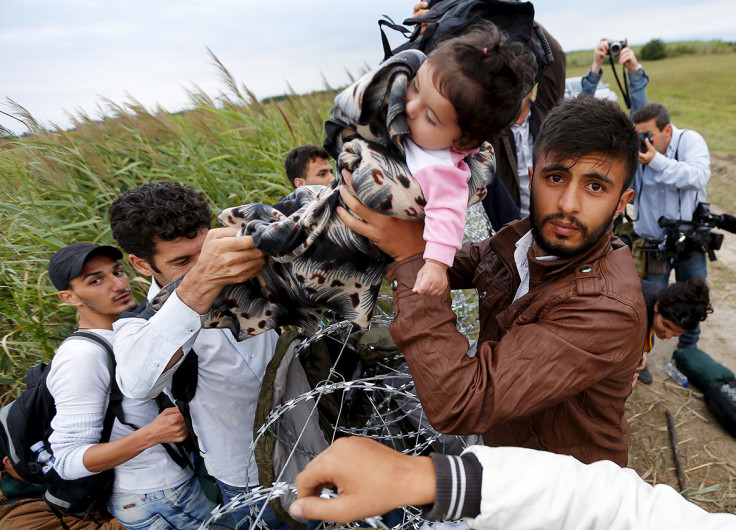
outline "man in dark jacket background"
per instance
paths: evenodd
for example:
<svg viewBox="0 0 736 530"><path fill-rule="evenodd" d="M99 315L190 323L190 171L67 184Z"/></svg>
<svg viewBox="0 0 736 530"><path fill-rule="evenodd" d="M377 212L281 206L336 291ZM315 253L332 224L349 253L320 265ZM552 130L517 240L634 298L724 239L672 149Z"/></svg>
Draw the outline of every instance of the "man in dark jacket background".
<svg viewBox="0 0 736 530"><path fill-rule="evenodd" d="M566 56L557 40L545 29L545 34L555 61L542 70L536 89L536 96L533 100L533 91L529 92L522 102L522 107L514 123L489 139L494 149L496 157L496 179L488 187L488 193L483 200L483 206L493 227L497 232L505 223L527 216L529 212L529 189L528 168L531 164L532 153L535 139L548 112L563 100L565 88Z"/></svg>
<svg viewBox="0 0 736 530"><path fill-rule="evenodd" d="M634 371L640 361L646 333L646 310L634 264L628 248L612 234L612 223L634 194L628 189L637 167L639 139L628 117L613 103L592 98L581 98L564 102L549 113L536 140L533 158L530 217L510 224L489 240L464 245L449 272L451 288L477 288L480 301L480 329L477 351L470 357L467 339L457 331L448 291L442 296L419 295L411 290L422 263L421 223L404 222L369 212L344 190L342 199L362 220L343 212L340 217L355 231L370 238L397 261L389 276L394 294L395 319L390 331L407 360L425 413L434 427L445 433L484 433L486 445L527 447L571 455L586 463L607 459L626 466L628 453L624 404L631 391Z"/></svg>

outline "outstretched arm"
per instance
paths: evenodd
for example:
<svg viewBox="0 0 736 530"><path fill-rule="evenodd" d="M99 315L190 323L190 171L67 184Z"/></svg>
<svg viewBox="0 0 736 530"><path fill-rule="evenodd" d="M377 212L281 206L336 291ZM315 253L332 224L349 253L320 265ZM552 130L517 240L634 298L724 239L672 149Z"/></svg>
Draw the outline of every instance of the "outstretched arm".
<svg viewBox="0 0 736 530"><path fill-rule="evenodd" d="M293 516L346 523L381 514L399 506L435 504L431 513L458 519L457 512L465 513L467 525L480 530L517 530L529 528L544 528L550 530L571 530L585 528L612 528L630 530L652 527L654 520L657 528L694 528L709 530L732 527L736 522L736 516L729 514L711 514L691 503L668 485L648 485L631 469L623 469L608 460L586 465L568 456L521 448L471 446L460 459L433 455L434 463L429 458L404 455L371 440L363 438L342 438L319 455L297 476L298 498L290 507ZM338 496L332 499L319 498L322 488L337 486ZM440 506L454 507L455 515L445 511ZM480 496L480 504L467 502ZM480 468L481 478L475 472Z"/></svg>
<svg viewBox="0 0 736 530"><path fill-rule="evenodd" d="M632 48L626 47L621 50L618 59L619 63L623 65L629 72L629 76L628 81L631 100L631 114L647 103L647 94L646 90L649 80L644 68L638 61Z"/></svg>
<svg viewBox="0 0 736 530"><path fill-rule="evenodd" d="M608 39L603 36L594 50L594 55L590 70L583 77L581 83L581 94L590 95L595 94L596 89L602 75L602 65L608 53L609 48Z"/></svg>
<svg viewBox="0 0 736 530"><path fill-rule="evenodd" d="M97 444L91 447L84 453L83 462L86 469L93 473L104 471L115 467L133 458L145 450L158 444L180 442L187 437L188 431L181 413L175 406L161 412L153 421L130 434L111 442Z"/></svg>
<svg viewBox="0 0 736 530"><path fill-rule="evenodd" d="M222 228L209 230L196 263L184 277L177 290L178 296L186 305L199 314L206 314L224 286L243 282L251 278L261 270L265 263L264 253L256 249L251 236L233 237L238 232L238 228Z"/></svg>
<svg viewBox="0 0 736 530"><path fill-rule="evenodd" d="M114 351L117 363L117 380L124 395L137 399L150 399L156 396L170 380L174 372L173 368L190 349L202 325L201 315L207 313L223 286L245 281L259 272L265 263L263 253L255 248L251 237L234 237L239 228L223 228L209 230L195 265L186 274L180 283L158 311L148 308L136 317L119 319L113 326L115 333Z"/></svg>

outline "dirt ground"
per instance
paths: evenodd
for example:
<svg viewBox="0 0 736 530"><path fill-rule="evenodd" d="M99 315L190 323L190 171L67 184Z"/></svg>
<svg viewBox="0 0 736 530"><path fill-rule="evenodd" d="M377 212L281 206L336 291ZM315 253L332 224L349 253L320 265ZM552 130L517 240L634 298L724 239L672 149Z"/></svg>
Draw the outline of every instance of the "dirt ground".
<svg viewBox="0 0 736 530"><path fill-rule="evenodd" d="M638 384L627 404L630 448L629 466L635 469L644 479L653 484L666 483L679 490L665 411L670 411L674 418L686 484L685 495L708 511L727 511L736 514L736 439L723 429L705 405L702 394L696 390L688 390L674 384L664 372L664 364L669 361L678 339L667 341L658 341L649 357L649 367L654 379L652 386ZM719 230L725 237L715 262L710 262L708 268L708 282L711 287L711 300L714 311L702 325L699 348L736 373L736 235ZM711 186L736 186L736 153L712 153L712 178L708 188L710 194ZM712 198L712 212L736 214L736 204L716 204Z"/></svg>

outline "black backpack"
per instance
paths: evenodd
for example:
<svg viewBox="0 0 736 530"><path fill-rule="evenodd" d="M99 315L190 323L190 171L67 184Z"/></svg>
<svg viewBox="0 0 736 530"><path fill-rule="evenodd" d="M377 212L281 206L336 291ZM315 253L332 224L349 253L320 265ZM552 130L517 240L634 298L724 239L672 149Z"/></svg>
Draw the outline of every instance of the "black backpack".
<svg viewBox="0 0 736 530"><path fill-rule="evenodd" d="M677 367L687 376L689 381L704 393L704 399L708 408L718 421L732 436L736 437L736 376L730 369L714 360L705 352L697 348L679 348L672 354Z"/></svg>
<svg viewBox="0 0 736 530"><path fill-rule="evenodd" d="M46 380L52 364L40 363L26 372L26 388L16 400L0 409L0 438L15 471L24 481L42 486L44 499L53 509L66 513L106 513L106 505L112 490L114 475L113 469L75 480L63 480L53 467L45 469L37 460L38 455L31 450L31 446L42 440L46 452L52 453L48 439L52 431L51 422L56 413L55 403L46 385ZM122 403L123 396L115 381L115 362L111 345L103 338L91 332L78 331L69 336L83 338L101 345L106 351L110 360L111 395L109 404L104 420L100 443L109 441L114 419L124 422Z"/></svg>
<svg viewBox="0 0 736 530"><path fill-rule="evenodd" d="M417 49L427 54L441 41L463 34L474 24L480 21L489 21L495 24L513 40L521 42L533 53L537 61L537 80L543 68L554 61L551 49L543 30L534 21L534 8L531 2L520 2L509 0L428 0L428 12L422 17L411 17L404 20L402 25L394 23L389 17L385 16L378 21L384 50L384 60L401 51L408 49ZM392 50L384 30L384 26L400 32L408 38L407 42ZM427 24L425 31L420 35L421 24Z"/></svg>

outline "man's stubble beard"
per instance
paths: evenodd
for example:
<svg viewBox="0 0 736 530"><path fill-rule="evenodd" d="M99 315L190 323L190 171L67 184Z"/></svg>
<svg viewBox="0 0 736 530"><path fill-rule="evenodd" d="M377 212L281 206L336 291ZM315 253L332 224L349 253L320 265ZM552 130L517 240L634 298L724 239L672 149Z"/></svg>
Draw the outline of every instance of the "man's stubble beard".
<svg viewBox="0 0 736 530"><path fill-rule="evenodd" d="M133 298L131 292L131 299L126 308L119 312L107 309L103 309L102 305L91 299L77 295L78 299L83 303L85 308L92 313L99 315L118 317L123 312L133 310L136 306L135 299Z"/></svg>
<svg viewBox="0 0 736 530"><path fill-rule="evenodd" d="M532 235L536 244L547 254L563 259L571 258L583 254L595 246L610 228L616 213L615 207L606 222L601 225L592 233L590 233L589 227L581 222L573 216L569 217L562 213L553 214L546 216L542 219L538 219L538 214L534 199L534 194L530 193L530 212L529 216L531 224ZM575 247L571 247L554 243L544 239L541 233L541 229L548 221L564 219L574 224L580 228L583 238L582 242Z"/></svg>

